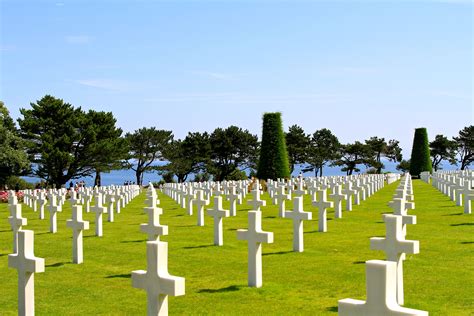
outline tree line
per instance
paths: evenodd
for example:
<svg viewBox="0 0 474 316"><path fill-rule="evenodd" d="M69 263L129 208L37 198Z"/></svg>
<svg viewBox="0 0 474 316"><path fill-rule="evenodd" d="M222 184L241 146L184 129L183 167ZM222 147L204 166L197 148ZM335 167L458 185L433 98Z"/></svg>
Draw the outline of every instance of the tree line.
<svg viewBox="0 0 474 316"><path fill-rule="evenodd" d="M18 176L35 176L44 180L48 186L60 187L74 179L90 176L95 176L95 185L100 185L102 173L117 169L134 169L137 184L142 184L144 172L158 172L166 182L171 182L176 177L179 182L187 181L192 174L195 181L241 179L248 177L246 171L254 176L262 147L257 136L239 127L216 128L212 133L191 132L182 139L175 139L172 131L144 127L129 133L124 133L118 126L113 113L93 110L86 111L47 94L28 108L21 108L17 127L4 104L0 100L0 186L4 186L9 180ZM348 175L359 172L362 166L368 167L368 172L381 173L384 167L383 161L399 162L398 169L404 171L409 170L409 161L403 160L399 142L393 139L389 140L375 136L364 141L342 144L329 129L322 128L309 135L299 125L292 125L285 135L290 175L298 164L304 172L313 171L315 176L322 176L325 166L337 166ZM458 136L449 139L443 135L437 135L430 145L433 169L438 170L443 160L465 169L474 161L474 126L468 126L461 130Z"/></svg>

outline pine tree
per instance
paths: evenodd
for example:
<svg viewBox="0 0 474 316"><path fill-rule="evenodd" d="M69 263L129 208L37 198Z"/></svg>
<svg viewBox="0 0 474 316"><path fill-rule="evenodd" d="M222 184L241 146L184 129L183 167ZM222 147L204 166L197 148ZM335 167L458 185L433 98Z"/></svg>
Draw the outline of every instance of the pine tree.
<svg viewBox="0 0 474 316"><path fill-rule="evenodd" d="M426 128L416 128L415 131L410 163L410 174L415 177L419 177L420 173L425 171L432 172L432 166L430 156L430 152L427 132Z"/></svg>

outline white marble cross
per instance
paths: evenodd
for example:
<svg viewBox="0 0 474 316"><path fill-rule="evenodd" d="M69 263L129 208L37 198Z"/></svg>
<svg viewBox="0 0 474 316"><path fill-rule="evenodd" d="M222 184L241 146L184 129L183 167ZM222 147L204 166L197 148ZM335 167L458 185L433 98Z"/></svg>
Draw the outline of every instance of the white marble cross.
<svg viewBox="0 0 474 316"><path fill-rule="evenodd" d="M313 206L318 208L318 231L321 232L327 232L327 208L332 208L334 204L333 202L329 201L327 201L327 191L325 190L318 190L317 193L318 199L319 200L311 202Z"/></svg>
<svg viewBox="0 0 474 316"><path fill-rule="evenodd" d="M396 266L395 262L376 260L371 260L366 262L366 284L367 300L365 301L350 299L339 300L338 305L338 314L341 316L428 316L428 312L401 307L396 300Z"/></svg>
<svg viewBox="0 0 474 316"><path fill-rule="evenodd" d="M280 185L277 190L277 194L276 194L273 196L277 199L277 203L279 208L279 216L283 218L285 217L286 205L286 200L289 200L290 198L290 194L286 193L285 192L285 185Z"/></svg>
<svg viewBox="0 0 474 316"><path fill-rule="evenodd" d="M77 264L81 264L83 261L83 231L89 229L89 221L83 221L82 214L82 206L75 204L72 207L72 219L67 220L67 226L73 230L73 263Z"/></svg>
<svg viewBox="0 0 474 316"><path fill-rule="evenodd" d="M8 266L18 270L18 315L34 315L35 308L34 305L34 274L44 272L45 268L45 262L43 258L34 257L34 232L30 230L20 230L18 233L18 249L17 253L8 255Z"/></svg>
<svg viewBox="0 0 474 316"><path fill-rule="evenodd" d="M293 195L296 197L300 196L304 196L306 194L306 190L304 190L304 182L301 180L299 180L297 184L297 189L293 191Z"/></svg>
<svg viewBox="0 0 474 316"><path fill-rule="evenodd" d="M159 216L163 213L162 209L155 206L156 207L145 207L144 211L148 214L148 224L140 224L140 230L148 235L148 241L159 241L160 236L168 235L168 226L164 225L160 225Z"/></svg>
<svg viewBox="0 0 474 316"><path fill-rule="evenodd" d="M303 197L295 197L293 200L294 208L293 206L293 211L285 211L285 218L289 218L293 220L293 251L298 252L304 252L304 237L303 221L312 219L312 212L305 212L303 208Z"/></svg>
<svg viewBox="0 0 474 316"><path fill-rule="evenodd" d="M56 233L57 231L57 214L58 212L62 212L62 208L61 206L56 204L57 200L56 201L56 197L54 194L50 196L49 206L50 218L50 232L52 233Z"/></svg>
<svg viewBox="0 0 474 316"><path fill-rule="evenodd" d="M197 197L193 200L193 204L197 205L196 206L197 214L197 226L204 226L205 221L204 216L204 206L205 206L209 205L209 201L204 197L204 191L202 190L198 190L196 191L196 195Z"/></svg>
<svg viewBox="0 0 474 316"><path fill-rule="evenodd" d="M396 262L397 268L397 301L399 305L404 305L403 274L403 261L405 257L405 254L415 254L419 253L419 241L405 240L405 236L402 228L403 222L402 216L385 214L383 217L386 224L386 237L384 238L374 237L370 239L370 245L372 250L381 250L385 252L388 261Z"/></svg>
<svg viewBox="0 0 474 316"><path fill-rule="evenodd" d="M474 191L471 187L470 181L468 180L464 180L464 185L462 189L460 191L463 196L464 212L466 214L471 214L471 201L474 200Z"/></svg>
<svg viewBox="0 0 474 316"><path fill-rule="evenodd" d="M342 202L345 198L347 196L343 194L341 185L337 185L333 187L333 193L328 196L333 200L334 204L335 218L342 218Z"/></svg>
<svg viewBox="0 0 474 316"><path fill-rule="evenodd" d="M253 199L247 202L248 204L252 206L252 210L259 211L261 206L266 206L266 201L264 200L260 200L260 192L259 185L256 185L254 189L251 192Z"/></svg>
<svg viewBox="0 0 474 316"><path fill-rule="evenodd" d="M43 219L45 218L44 214L44 210L47 203L47 200L44 192L42 191L40 191L39 194L38 203L39 201L39 219Z"/></svg>
<svg viewBox="0 0 474 316"><path fill-rule="evenodd" d="M10 212L10 216L8 218L9 223L13 232L13 252L16 253L17 251L18 240L17 242L18 235L18 231L22 229L22 225L23 226L27 225L27 218L23 218L22 215L22 205L20 204L10 204L9 207Z"/></svg>
<svg viewBox="0 0 474 316"><path fill-rule="evenodd" d="M115 199L115 195L113 192L109 191L105 196L106 196L106 202L108 203L108 207L107 211L108 215L108 222L114 222L114 204L116 200Z"/></svg>
<svg viewBox="0 0 474 316"><path fill-rule="evenodd" d="M168 271L168 243L160 241L147 241L147 271L140 270L132 272L132 285L134 288L143 289L147 292L147 315L158 315L163 316L168 315L168 296L181 296L185 294L185 278L170 275Z"/></svg>
<svg viewBox="0 0 474 316"><path fill-rule="evenodd" d="M195 197L195 192L194 194L193 189L190 185L187 190L186 197L186 207L187 215L193 215L193 213L192 202Z"/></svg>
<svg viewBox="0 0 474 316"><path fill-rule="evenodd" d="M229 189L229 191L226 197L230 202L230 216L236 216L237 214L237 201L240 195L241 194L237 194L235 186L230 186Z"/></svg>
<svg viewBox="0 0 474 316"><path fill-rule="evenodd" d="M103 218L102 214L107 213L107 208L103 206L102 205L102 195L99 191L94 194L95 200L96 198L95 204L92 208L91 206L91 211L95 213L95 232L96 236L100 237L103 236Z"/></svg>
<svg viewBox="0 0 474 316"><path fill-rule="evenodd" d="M357 191L352 188L352 183L349 181L347 181L344 188L343 192L346 196L346 210L348 211L352 211L352 197Z"/></svg>
<svg viewBox="0 0 474 316"><path fill-rule="evenodd" d="M214 202L213 209L208 209L206 213L214 218L214 245L221 246L223 245L223 217L229 217L229 210L224 210L222 206L222 196L214 196Z"/></svg>
<svg viewBox="0 0 474 316"><path fill-rule="evenodd" d="M74 205L81 204L81 199L77 196L77 192L73 189L71 189L70 192L71 196L70 197L70 202L72 208Z"/></svg>
<svg viewBox="0 0 474 316"><path fill-rule="evenodd" d="M249 230L237 230L237 238L240 240L248 240L248 285L251 287L256 287L258 288L262 286L262 243L273 243L273 233L262 231L261 224L261 211L249 211L248 214Z"/></svg>

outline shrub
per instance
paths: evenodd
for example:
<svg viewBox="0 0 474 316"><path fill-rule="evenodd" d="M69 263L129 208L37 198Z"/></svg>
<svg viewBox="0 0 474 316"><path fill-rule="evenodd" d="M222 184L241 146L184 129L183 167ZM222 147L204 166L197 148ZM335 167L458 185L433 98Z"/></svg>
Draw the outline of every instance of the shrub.
<svg viewBox="0 0 474 316"><path fill-rule="evenodd" d="M426 128L416 128L415 131L411 156L410 163L410 174L414 177L419 177L420 173L425 171L432 172L432 166L430 158L430 152L427 132Z"/></svg>
<svg viewBox="0 0 474 316"><path fill-rule="evenodd" d="M265 113L263 116L262 141L257 173L257 177L264 180L271 179L275 180L278 178L290 178L290 172L288 156L282 124L281 113L277 112L275 113Z"/></svg>

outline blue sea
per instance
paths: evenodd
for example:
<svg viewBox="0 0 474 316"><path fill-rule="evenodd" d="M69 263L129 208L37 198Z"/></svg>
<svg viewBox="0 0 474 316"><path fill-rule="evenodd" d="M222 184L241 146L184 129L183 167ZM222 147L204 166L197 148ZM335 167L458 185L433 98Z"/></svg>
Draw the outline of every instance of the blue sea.
<svg viewBox="0 0 474 316"><path fill-rule="evenodd" d="M128 169L121 170L116 170L106 173L102 173L102 185L122 185L126 181L136 182L135 171ZM323 170L323 176L330 176L345 175L345 172L341 172L340 167L325 167ZM143 179L144 179L143 183L156 182L160 181L163 178L155 172L145 173ZM396 167L398 163L394 163L389 161L384 161L385 169L382 171L387 172L397 172ZM94 177L87 177L73 180L73 182L84 181L87 186L92 186L94 182ZM39 182L40 180L34 177L22 177L27 181L33 183ZM453 170L457 167L446 163L442 166L444 170ZM304 166L297 166L292 175L294 176L298 176ZM302 174L305 176L314 176L314 172L307 172ZM360 165L361 173L365 172L366 168ZM193 175L187 178L192 181Z"/></svg>

